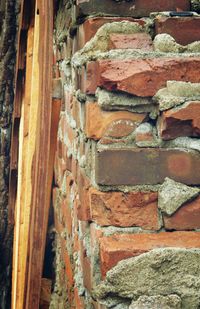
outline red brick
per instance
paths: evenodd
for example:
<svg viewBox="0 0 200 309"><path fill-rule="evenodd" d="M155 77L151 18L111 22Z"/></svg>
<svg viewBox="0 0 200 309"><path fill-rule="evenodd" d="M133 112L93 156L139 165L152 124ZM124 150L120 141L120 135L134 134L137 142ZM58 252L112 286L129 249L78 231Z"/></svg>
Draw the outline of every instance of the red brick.
<svg viewBox="0 0 200 309"><path fill-rule="evenodd" d="M75 287L74 290L74 296L75 308L78 309L85 309L84 300L84 298L80 296L79 295L78 289Z"/></svg>
<svg viewBox="0 0 200 309"><path fill-rule="evenodd" d="M83 93L94 94L95 94L99 80L99 64L97 61L94 61L87 63L87 68L82 68L81 76L81 80L79 83L79 87ZM96 75L95 73L96 71Z"/></svg>
<svg viewBox="0 0 200 309"><path fill-rule="evenodd" d="M90 205L92 220L96 222L98 225L107 226L111 225L116 226L125 227L134 226L138 226L144 228L144 229L157 230L160 228L158 213L157 208L157 193L151 192L147 193L141 192L132 192L128 193L116 192L101 192L95 189L91 188L90 191Z"/></svg>
<svg viewBox="0 0 200 309"><path fill-rule="evenodd" d="M198 152L182 149L148 148L123 148L111 147L108 149L102 149L98 151L96 155L95 178L97 183L103 185L129 185L154 184L163 183L165 177L173 178L176 181L188 184L200 184L200 156Z"/></svg>
<svg viewBox="0 0 200 309"><path fill-rule="evenodd" d="M120 119L112 122L110 126L108 126L106 132L105 131L105 136L111 137L114 138L121 138L126 137L131 134L135 130L136 126L136 124L132 121L128 119Z"/></svg>
<svg viewBox="0 0 200 309"><path fill-rule="evenodd" d="M111 49L137 49L149 51L152 51L153 49L151 36L149 34L145 33L138 33L134 34L110 34L109 39L108 48Z"/></svg>
<svg viewBox="0 0 200 309"><path fill-rule="evenodd" d="M102 276L105 277L107 271L113 267L121 260L140 255L153 249L158 248L170 247L189 248L200 248L200 233L196 232L172 232L174 233L167 232L163 232L158 234L121 234L105 237L100 238L100 256L101 268Z"/></svg>
<svg viewBox="0 0 200 309"><path fill-rule="evenodd" d="M119 120L113 121L107 128L103 136L100 141L101 144L105 144L122 143L127 143L127 139L135 130L138 124L138 122L134 122L130 120L121 119Z"/></svg>
<svg viewBox="0 0 200 309"><path fill-rule="evenodd" d="M122 137L126 132L123 133L123 129L127 130L126 126L124 124L120 129L120 125L116 128L111 129L110 125L114 125L113 122L118 120L122 120L130 121L134 126L134 123L141 123L144 119L146 116L146 114L142 114L134 113L126 111L113 111L111 112L102 110L97 103L88 102L87 104L86 102L86 125L85 129L87 137L92 138L96 140L100 139L106 133L107 127L110 132L109 134L113 134L113 137L118 137ZM118 132L118 136L117 136L117 132Z"/></svg>
<svg viewBox="0 0 200 309"><path fill-rule="evenodd" d="M80 252L81 248L81 246L79 236L77 232L74 233L73 242L73 251L76 252Z"/></svg>
<svg viewBox="0 0 200 309"><path fill-rule="evenodd" d="M62 251L63 260L65 265L65 269L67 278L68 286L69 290L73 287L74 283L73 268L73 264L72 266L71 260L66 248L66 240L65 240L61 237L60 236L61 242L61 253Z"/></svg>
<svg viewBox="0 0 200 309"><path fill-rule="evenodd" d="M199 136L200 134L200 101L195 101L193 102L188 102L179 108L172 109L162 113L162 116L160 122L160 134L162 138L166 140L171 139L182 136Z"/></svg>
<svg viewBox="0 0 200 309"><path fill-rule="evenodd" d="M195 41L196 41L200 40L200 18L198 17L185 17L181 18L173 17L164 17L158 16L155 20L155 24L156 32L157 34L164 33L170 34L179 44L186 45Z"/></svg>
<svg viewBox="0 0 200 309"><path fill-rule="evenodd" d="M93 0L77 0L78 10L78 15L92 15L96 14L101 13L109 15L141 17L148 16L152 12L166 11L181 10L190 10L190 5L188 0L138 0L133 1L129 1L123 2L125 1L116 2L112 0L105 1Z"/></svg>
<svg viewBox="0 0 200 309"><path fill-rule="evenodd" d="M72 165L71 164L73 178L77 183L77 179L78 167L78 161L72 157L72 161L71 159Z"/></svg>
<svg viewBox="0 0 200 309"><path fill-rule="evenodd" d="M137 23L142 26L146 25L144 20L130 18L114 17L96 17L94 18L90 18L86 20L83 24L79 26L78 31L78 48L81 49L96 33L99 28L105 24L114 22L118 22L126 20L132 22Z"/></svg>
<svg viewBox="0 0 200 309"><path fill-rule="evenodd" d="M90 258L87 256L86 251L83 244L83 241L81 241L81 253L80 251L81 257L81 264L82 268L83 278L84 287L85 287L90 291L92 291L92 287L91 272L91 265Z"/></svg>
<svg viewBox="0 0 200 309"><path fill-rule="evenodd" d="M196 57L184 57L168 58L141 59L113 60L100 60L96 62L89 62L87 68L87 74L84 89L88 94L94 94L98 86L111 91L123 91L135 95L143 97L154 96L159 89L165 87L168 80L186 81L195 82L200 82L199 69L200 71L200 59Z"/></svg>
<svg viewBox="0 0 200 309"><path fill-rule="evenodd" d="M174 215L170 217L164 216L164 224L166 229L173 230L185 230L200 229L200 197L199 197L194 200L190 202L187 203L177 210L177 211Z"/></svg>

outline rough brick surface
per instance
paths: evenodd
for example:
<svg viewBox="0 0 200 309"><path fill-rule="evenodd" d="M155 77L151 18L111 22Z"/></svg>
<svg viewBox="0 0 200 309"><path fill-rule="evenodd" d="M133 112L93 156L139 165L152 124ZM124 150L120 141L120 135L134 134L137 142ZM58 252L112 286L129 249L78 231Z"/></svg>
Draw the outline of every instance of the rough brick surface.
<svg viewBox="0 0 200 309"><path fill-rule="evenodd" d="M96 33L98 29L102 26L107 23L124 21L125 20L138 23L139 25L143 26L145 25L145 21L141 19L126 18L114 17L95 17L93 18L88 18L83 24L79 26L78 33L78 48L81 49Z"/></svg>
<svg viewBox="0 0 200 309"><path fill-rule="evenodd" d="M124 1L120 2L111 0L106 1L92 0L79 0L77 2L79 10L78 13L80 15L93 15L98 13L102 13L110 15L123 16L130 16L139 17L148 16L152 12L177 10L189 10L189 0L150 0L152 1L146 0Z"/></svg>
<svg viewBox="0 0 200 309"><path fill-rule="evenodd" d="M180 136L199 136L200 134L200 103L199 101L195 101L193 102L188 102L181 107L180 107L163 112L160 123L160 133L162 138L165 139L173 139Z"/></svg>
<svg viewBox="0 0 200 309"><path fill-rule="evenodd" d="M136 305L147 295L154 295L157 302L164 295L165 300L171 297L171 282L178 277L175 286L180 285L177 295L183 309L196 309L199 301L198 281L187 276L197 273L199 254L196 250L185 250L177 248L200 248L200 199L199 195L200 179L200 156L199 152L200 118L199 86L200 80L200 58L198 53L200 46L200 20L199 16L187 17L171 17L162 11L185 11L200 8L199 1L179 0L79 0L75 1L60 1L58 10L55 17L54 76L62 80L62 87L63 101L58 133L54 172L54 182L56 187L53 191L54 225L59 239L55 252L60 254L58 266L65 271L68 280L60 286L55 284L56 303L63 304L62 298L69 303L65 307L80 309L93 307L97 309L128 309L133 298ZM137 275L143 272L143 276L135 276L133 268L127 270L130 260L139 268L134 269ZM106 299L99 298L95 291L96 286L97 292L106 294ZM155 281L146 273L146 269L150 270ZM152 285L149 291L144 290L144 285ZM111 268L106 280L99 284ZM117 277L112 277L117 268ZM128 296L127 286L131 287ZM121 260L117 267L111 269ZM60 275L57 268L56 277Z"/></svg>
<svg viewBox="0 0 200 309"><path fill-rule="evenodd" d="M90 204L91 214L92 220L96 222L98 225L107 226L111 225L116 226L126 227L131 226L137 226L141 227L145 229L156 230L160 228L157 205L157 193L151 192L147 193L141 192L132 192L128 193L112 192L101 192L95 189L90 189Z"/></svg>
<svg viewBox="0 0 200 309"><path fill-rule="evenodd" d="M99 86L111 91L120 90L135 95L143 97L154 96L159 89L165 87L168 80L172 80L196 82L200 82L199 72L200 68L200 59L193 57L188 58L184 57L178 57L176 58L163 58L141 59L115 60L100 60L97 62L92 62L88 64L87 72L86 91L88 93L95 93L96 88Z"/></svg>
<svg viewBox="0 0 200 309"><path fill-rule="evenodd" d="M79 199L80 203L78 205L78 219L81 220L85 221L90 220L90 216L89 199L89 192L90 182L88 178L79 170L78 175L78 187Z"/></svg>
<svg viewBox="0 0 200 309"><path fill-rule="evenodd" d="M109 269L115 266L120 260L128 258L142 254L156 248L172 247L187 248L200 248L200 238L198 232L175 232L171 233L165 232L157 234L120 234L112 236L104 237L100 238L100 250L101 266L102 276L104 277Z"/></svg>
<svg viewBox="0 0 200 309"><path fill-rule="evenodd" d="M146 33L138 33L134 34L111 34L109 37L108 49L137 49L149 51L153 51L152 40L150 36Z"/></svg>
<svg viewBox="0 0 200 309"><path fill-rule="evenodd" d="M171 18L167 17L162 17L160 16L155 19L155 24L156 32L157 34L164 33L170 34L176 41L178 43L184 45L186 45L195 41L199 41L200 39L200 18L198 17L186 17L182 18L172 17Z"/></svg>
<svg viewBox="0 0 200 309"><path fill-rule="evenodd" d="M149 149L127 148L120 149L114 148L97 152L96 159L96 182L105 185L128 185L151 184L155 184L162 183L166 176L180 182L188 184L200 184L200 155L196 152L187 150L169 149Z"/></svg>
<svg viewBox="0 0 200 309"><path fill-rule="evenodd" d="M166 229L173 230L186 230L199 229L200 227L200 196L192 201L187 203L180 208L174 215L170 217L164 216L164 225Z"/></svg>
<svg viewBox="0 0 200 309"><path fill-rule="evenodd" d="M141 114L133 113L125 111L116 111L110 112L101 110L97 103L88 102L87 104L86 102L86 125L85 129L87 137L92 138L97 140L101 138L104 134L109 126L110 125L115 121L119 120L126 120L131 121L134 125L134 123L138 123L138 124L142 122L146 116L146 114ZM120 137L119 135L116 137Z"/></svg>

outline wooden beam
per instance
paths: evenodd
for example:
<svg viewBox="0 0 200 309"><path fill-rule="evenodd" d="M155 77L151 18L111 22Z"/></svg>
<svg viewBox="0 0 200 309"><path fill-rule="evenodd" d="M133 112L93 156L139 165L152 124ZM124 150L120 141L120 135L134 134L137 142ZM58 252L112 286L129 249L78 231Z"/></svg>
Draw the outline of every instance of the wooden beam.
<svg viewBox="0 0 200 309"><path fill-rule="evenodd" d="M26 11L31 3L31 12L33 12L34 0L31 1L25 0L22 8L21 29L18 53L18 65L16 82L17 86L17 93L15 101L13 134L12 143L12 152L10 184L14 182L15 186L11 189L10 204L10 215L12 221L15 206L15 221L13 267L12 302L12 309L39 309L40 294L43 265L51 190L53 175L53 168L61 101L60 99L52 98L52 70L53 48L53 2L50 0L41 0L36 1L34 14L30 14L28 20L26 17ZM26 63L24 63L25 57L26 52ZM21 79L20 72L23 72ZM27 45L25 42L27 37ZM17 198L15 195L17 191Z"/></svg>
<svg viewBox="0 0 200 309"><path fill-rule="evenodd" d="M37 101L35 101L36 97L31 97L31 92L36 93L30 90L36 89L37 77L33 73L32 68L34 63L34 69L36 72L37 62L38 39L36 34L34 42L34 32L37 32L37 25L36 28L30 27L28 33L28 35L26 65L26 71L25 94L22 103L20 124L19 137L19 149L18 172L17 197L15 211L14 247L13 254L13 274L12 297L12 308L23 308L24 291L27 258L28 236L30 221L30 211L31 203L27 203L26 197L27 191L30 195L30 179L29 174L31 174L31 150L33 157L34 149L34 117L37 107ZM33 60L33 52L35 56Z"/></svg>
<svg viewBox="0 0 200 309"><path fill-rule="evenodd" d="M54 119L52 112L52 74L53 44L53 4L51 0L37 2L37 15L39 15L40 24L39 57L39 75L40 81L39 104L38 122L36 138L36 148L33 166L32 180L33 182L33 191L31 205L31 221L29 235L29 266L27 276L27 288L25 304L26 309L39 307L40 293L43 265L48 219L49 207L50 203L51 185L53 173L53 162L55 146L55 140L51 137L52 127L56 124L52 123L52 119Z"/></svg>

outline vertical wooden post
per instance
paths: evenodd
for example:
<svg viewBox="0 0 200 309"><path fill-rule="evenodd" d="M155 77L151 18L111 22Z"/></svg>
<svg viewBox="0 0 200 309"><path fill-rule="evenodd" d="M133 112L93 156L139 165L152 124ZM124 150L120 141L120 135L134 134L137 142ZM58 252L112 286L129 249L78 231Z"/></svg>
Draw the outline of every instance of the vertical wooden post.
<svg viewBox="0 0 200 309"><path fill-rule="evenodd" d="M13 149L13 160L11 160L13 167L12 171L16 171L15 175L18 174L17 183L17 188L13 187L10 201L11 205L11 219L15 202L15 223L14 242L13 265L12 309L35 309L39 308L40 293L46 237L53 171L53 166L60 109L60 100L52 100L52 70L53 48L53 2L50 0L36 0L36 3L32 0L31 5L35 8L35 12L29 21L28 25L27 38L25 76L25 86L18 86L17 93L21 93L15 105L17 113L18 121L14 131L13 140L13 145L17 147ZM21 25L27 23L25 16L26 11L23 9ZM27 8L30 2L26 0L23 5ZM11 183L14 179L11 172ZM17 196L15 199L15 192L17 192Z"/></svg>
<svg viewBox="0 0 200 309"><path fill-rule="evenodd" d="M39 93L39 109L37 127L35 155L32 170L32 179L33 189L31 205L31 221L29 233L29 262L27 274L27 287L25 303L25 307L26 309L39 307L41 280L43 268L43 263L47 228L51 189L51 183L53 171L51 136L52 120L52 74L53 44L53 2L50 0L36 2L36 11L40 21L39 46L39 82L40 86Z"/></svg>

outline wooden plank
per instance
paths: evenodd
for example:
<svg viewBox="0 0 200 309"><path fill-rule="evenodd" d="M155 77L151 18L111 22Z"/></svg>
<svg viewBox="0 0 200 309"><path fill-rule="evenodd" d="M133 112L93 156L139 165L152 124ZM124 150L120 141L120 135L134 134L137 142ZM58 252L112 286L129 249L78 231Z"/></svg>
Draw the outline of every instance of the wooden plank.
<svg viewBox="0 0 200 309"><path fill-rule="evenodd" d="M17 176L18 170L16 162L16 154L18 154L19 134L19 124L16 129L15 121L15 117L20 119L21 115L21 107L24 88L23 89L24 83L24 62L26 57L25 52L27 30L34 21L34 14L35 0L20 0L20 8L21 8L19 16L19 28L17 44L16 71L15 78L15 96L14 103L13 122L11 138L11 158L9 182L9 205L8 210L9 214L8 216L9 224L14 224L14 214L16 197L17 187Z"/></svg>
<svg viewBox="0 0 200 309"><path fill-rule="evenodd" d="M20 123L19 140L19 162L18 179L17 196L15 216L14 244L13 257L13 274L12 297L12 308L23 308L23 304L24 294L23 292L25 283L25 268L27 257L28 228L30 223L30 205L25 205L25 193L24 189L26 186L26 173L28 161L28 146L32 137L29 132L29 111L31 104L31 85L33 88L32 81L32 69L33 47L34 30L33 27L30 27L28 33L27 51L26 64L26 74L25 93L21 111L22 115Z"/></svg>
<svg viewBox="0 0 200 309"><path fill-rule="evenodd" d="M39 58L40 94L40 107L38 120L37 143L35 155L35 160L33 166L33 184L32 207L30 230L29 265L27 281L26 303L25 307L26 309L39 307L40 292L42 275L46 236L51 189L53 170L53 166L56 138L51 136L52 130L56 133L55 127L58 123L59 108L55 105L58 112L54 114L54 111L52 114L52 76L53 42L52 38L53 32L53 4L51 0L38 2L37 13L40 17L40 51Z"/></svg>
<svg viewBox="0 0 200 309"><path fill-rule="evenodd" d="M14 204L16 204L15 213L15 222L13 268L12 303L12 309L39 309L41 282L47 229L51 190L53 175L53 168L61 101L59 98L52 99L52 70L53 48L53 2L49 0L36 1L34 16L28 13L28 20L25 16L30 3L31 5L31 12L33 12L34 0L30 1L26 0L22 8L23 14L21 22L20 48L19 51L17 77L16 82L18 86L15 104L15 113L12 144L13 148L11 182L15 184L16 180L13 176L13 172L18 175L17 188L17 198L15 198L16 187L12 192L10 199L11 203L11 219L13 216ZM27 30L28 32L28 37L26 65L24 63L25 43ZM24 88L24 79L20 77L20 72L26 72L25 89Z"/></svg>

